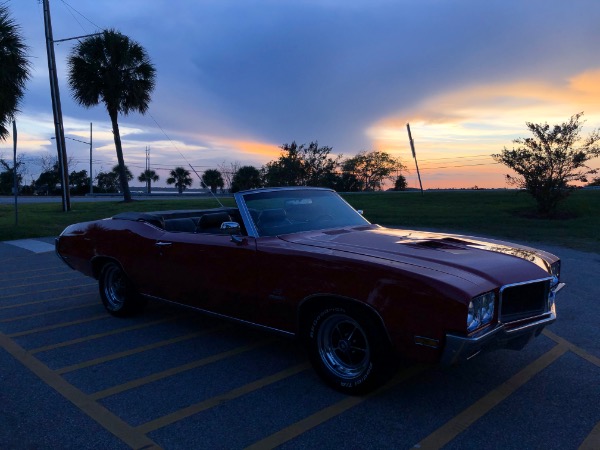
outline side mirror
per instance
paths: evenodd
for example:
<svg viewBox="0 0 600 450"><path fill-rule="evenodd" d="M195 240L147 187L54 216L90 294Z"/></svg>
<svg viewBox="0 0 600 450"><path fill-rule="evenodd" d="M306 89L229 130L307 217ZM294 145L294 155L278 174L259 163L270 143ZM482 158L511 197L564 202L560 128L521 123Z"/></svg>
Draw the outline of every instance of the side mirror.
<svg viewBox="0 0 600 450"><path fill-rule="evenodd" d="M228 222L223 222L220 227L220 230L225 233L233 235L234 234L240 234L241 230L239 223L231 221L226 221Z"/></svg>
<svg viewBox="0 0 600 450"><path fill-rule="evenodd" d="M241 228L238 222L228 221L222 223L220 227L221 231L231 236L231 241L239 245L244 244L244 239L241 235Z"/></svg>

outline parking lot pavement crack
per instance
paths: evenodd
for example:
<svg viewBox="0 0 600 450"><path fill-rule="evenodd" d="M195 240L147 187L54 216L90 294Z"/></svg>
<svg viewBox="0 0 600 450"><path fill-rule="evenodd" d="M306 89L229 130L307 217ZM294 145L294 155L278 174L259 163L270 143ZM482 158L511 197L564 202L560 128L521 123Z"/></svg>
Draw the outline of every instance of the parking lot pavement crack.
<svg viewBox="0 0 600 450"><path fill-rule="evenodd" d="M543 370L549 366L569 350L568 346L562 344L558 344L506 381L494 389L439 428L418 443L415 447L423 450L438 449L446 445L509 396Z"/></svg>
<svg viewBox="0 0 600 450"><path fill-rule="evenodd" d="M0 346L24 366L32 372L46 384L52 388L78 408L82 412L95 421L126 444L135 449L144 448L160 448L157 444L95 401L50 369L5 335L0 332Z"/></svg>

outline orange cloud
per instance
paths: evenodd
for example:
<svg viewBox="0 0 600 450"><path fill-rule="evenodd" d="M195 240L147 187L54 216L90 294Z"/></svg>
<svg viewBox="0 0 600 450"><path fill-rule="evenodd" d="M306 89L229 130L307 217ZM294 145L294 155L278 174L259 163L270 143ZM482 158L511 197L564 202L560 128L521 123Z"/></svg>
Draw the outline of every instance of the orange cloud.
<svg viewBox="0 0 600 450"><path fill-rule="evenodd" d="M421 103L411 106L411 110L402 110L393 116L384 118L373 124L367 131L377 149L387 151L403 158L405 162L412 159L405 123L410 122L419 162L424 167L423 178L433 180L435 185L426 187L469 187L476 184L480 187L505 187L504 176L507 172L506 167L495 164L491 157L477 165L467 166L469 157L498 153L505 147L510 147L514 139L528 134L524 124L529 121L534 122L562 123L575 113L584 111L587 123L583 135L590 129L600 126L600 69L592 69L555 84L530 80L508 83L473 86L424 99ZM591 167L600 167L597 159L591 162Z"/></svg>
<svg viewBox="0 0 600 450"><path fill-rule="evenodd" d="M272 159L279 157L281 150L278 146L274 144L254 141L231 140L227 142L231 145L236 148L245 153L247 153L261 157L266 157Z"/></svg>

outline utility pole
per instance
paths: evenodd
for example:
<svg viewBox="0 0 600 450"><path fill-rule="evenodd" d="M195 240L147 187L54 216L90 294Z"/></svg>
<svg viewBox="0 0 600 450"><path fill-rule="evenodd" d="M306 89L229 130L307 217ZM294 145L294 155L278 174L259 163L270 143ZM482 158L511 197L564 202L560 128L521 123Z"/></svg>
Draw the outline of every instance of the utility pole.
<svg viewBox="0 0 600 450"><path fill-rule="evenodd" d="M62 208L63 212L71 211L67 160L66 147L64 133L62 112L56 66L52 29L49 6L49 0L43 0L44 18L46 42L51 95L56 139L59 168L61 176L62 190Z"/></svg>
<svg viewBox="0 0 600 450"><path fill-rule="evenodd" d="M147 194L150 194L150 186L151 180L148 179L150 168L150 147L146 145L146 171L145 173L147 178L146 182L147 186Z"/></svg>
<svg viewBox="0 0 600 450"><path fill-rule="evenodd" d="M421 193L423 196L423 189L419 170L415 149L414 142L412 138L409 122L406 125L408 133L410 145L411 147L413 158L414 158L419 182Z"/></svg>
<svg viewBox="0 0 600 450"><path fill-rule="evenodd" d="M90 180L89 184L90 190L90 195L93 195L93 186L92 165L92 122L90 122L90 140L89 144L90 162L90 169L89 176Z"/></svg>
<svg viewBox="0 0 600 450"><path fill-rule="evenodd" d="M15 226L19 225L18 224L18 185L17 162L17 132L16 121L13 120L13 167L14 189L14 193L15 215Z"/></svg>

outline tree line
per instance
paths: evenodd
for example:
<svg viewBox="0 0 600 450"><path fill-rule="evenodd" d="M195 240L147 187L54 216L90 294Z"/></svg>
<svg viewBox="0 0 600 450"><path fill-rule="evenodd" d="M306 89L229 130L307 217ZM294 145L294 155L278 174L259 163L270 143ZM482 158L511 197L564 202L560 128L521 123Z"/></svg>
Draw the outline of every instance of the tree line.
<svg viewBox="0 0 600 450"><path fill-rule="evenodd" d="M400 173L406 169L400 160L385 152L377 151L363 151L352 157L335 156L331 155L332 147L319 145L317 141L298 145L295 141L290 144L285 144L280 147L282 151L279 157L259 168L250 165L232 164L230 169L208 169L200 176L200 187L208 188L213 192L228 190L232 192L263 187L288 186L305 186L326 187L345 192L374 191L383 189L385 181L393 182L393 189L402 190L406 189L406 178ZM42 171L36 180L32 180L29 185L23 185L24 162L20 159L17 163L17 176L21 194L60 195L61 181L59 164L56 158L41 157ZM120 180L120 168L118 164L109 171L102 171L95 175L93 189L95 193L122 193L122 186ZM175 167L169 174L166 183L175 187L181 193L194 184L191 172L183 167ZM86 170L72 171L69 175L70 194L83 195L89 192L90 179ZM13 188L13 170L7 161L0 159L0 194L7 195L11 193ZM160 176L154 170L148 169L140 173L136 180L146 184L146 192L151 193L152 184L160 180ZM128 182L133 181L134 175L125 164L125 174Z"/></svg>

